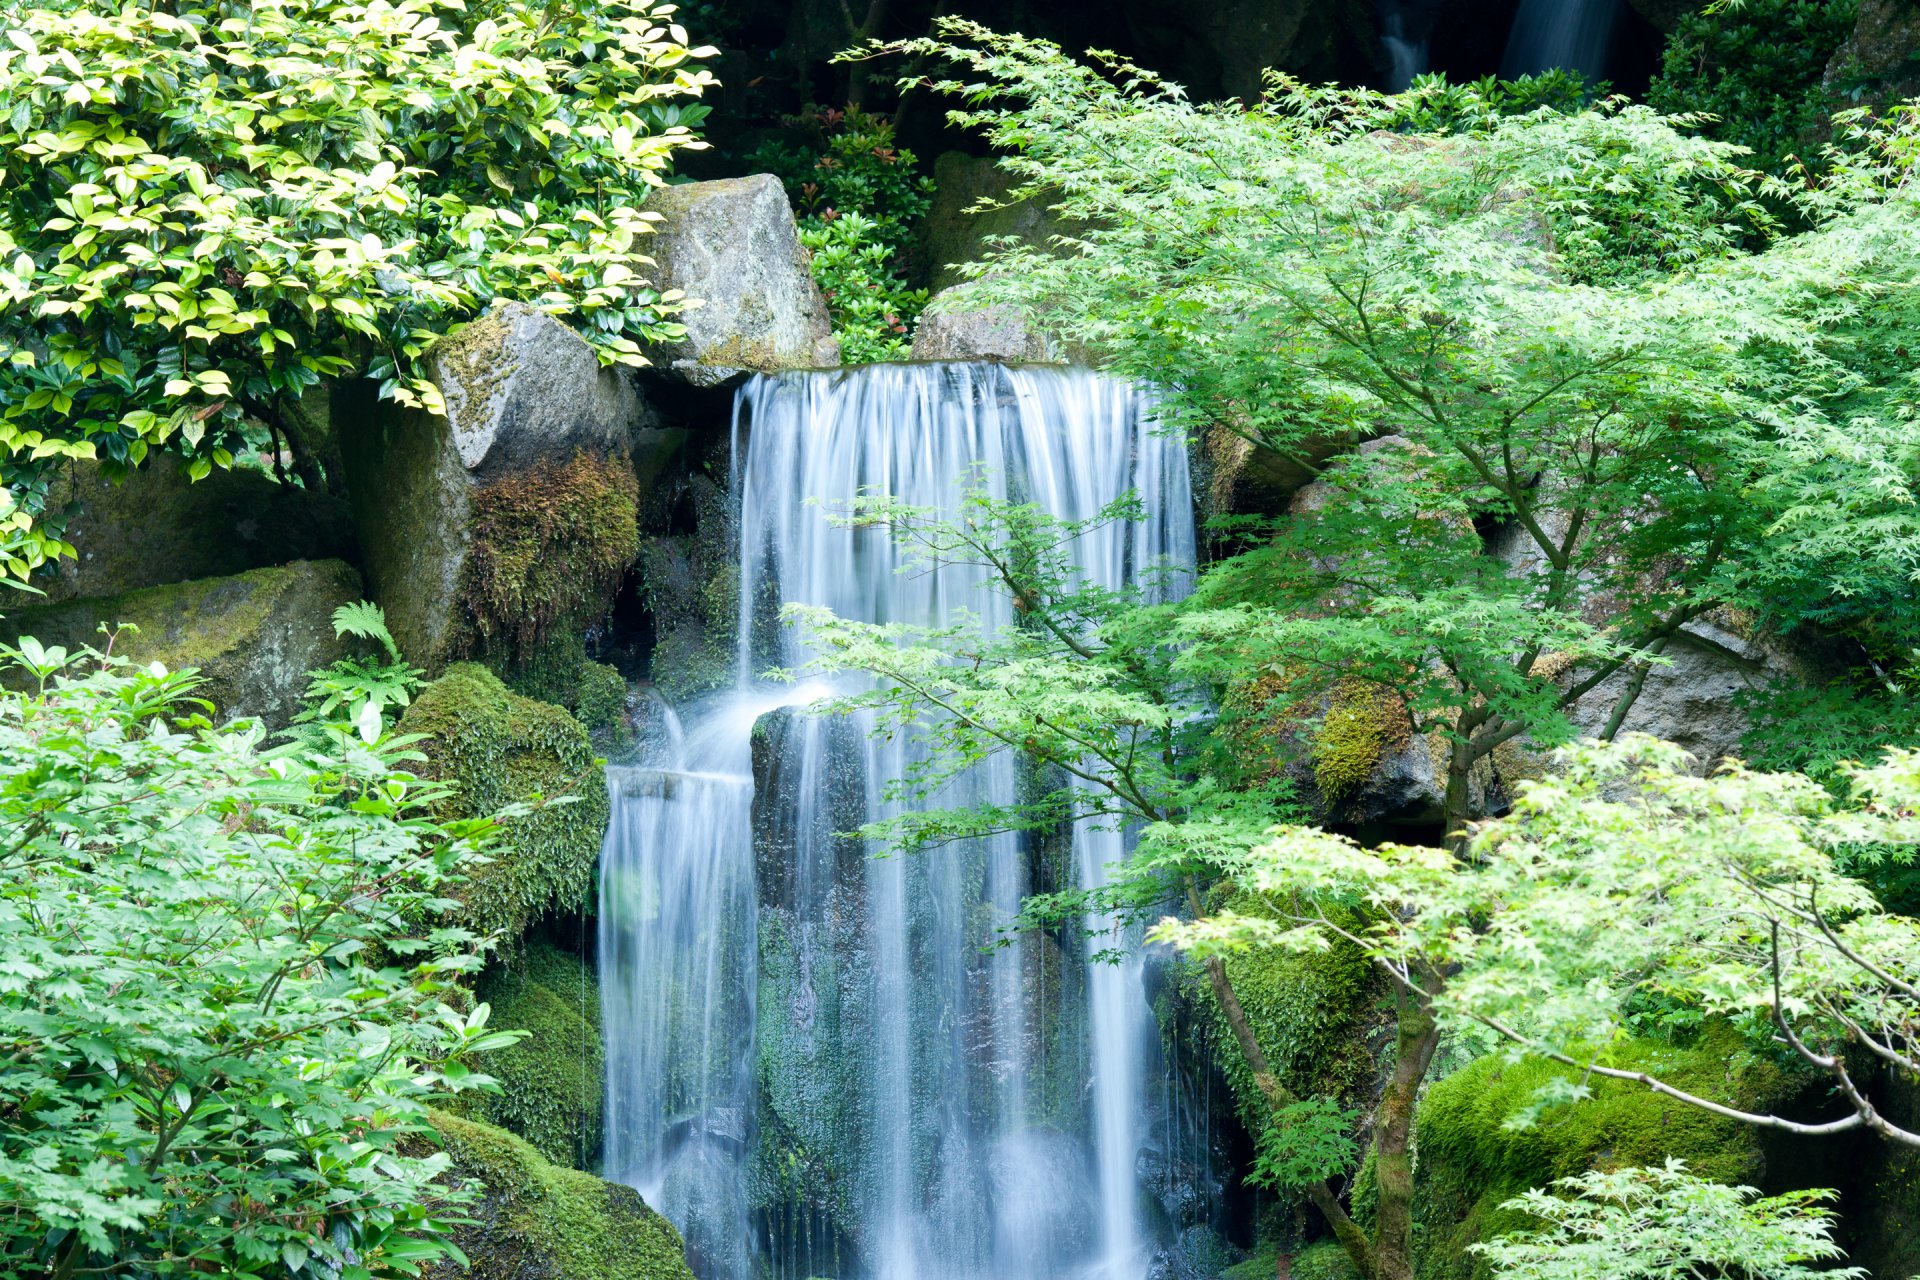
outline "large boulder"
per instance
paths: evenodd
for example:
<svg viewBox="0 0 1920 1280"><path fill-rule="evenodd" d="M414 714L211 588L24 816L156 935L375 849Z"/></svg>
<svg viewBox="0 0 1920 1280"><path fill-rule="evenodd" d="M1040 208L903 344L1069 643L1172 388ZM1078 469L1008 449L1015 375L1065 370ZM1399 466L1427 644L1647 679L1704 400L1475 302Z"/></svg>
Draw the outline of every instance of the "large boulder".
<svg viewBox="0 0 1920 1280"><path fill-rule="evenodd" d="M636 549L636 455L677 448L678 433L660 428L625 370L604 368L584 339L531 306L503 304L432 348L426 365L445 402L443 416L379 401L368 382L335 389L332 418L342 449L369 585L406 657L432 672L465 657L480 657L503 670L518 671L543 660L552 641L577 650L579 633L606 613Z"/></svg>
<svg viewBox="0 0 1920 1280"><path fill-rule="evenodd" d="M227 576L163 585L103 598L91 597L13 609L0 623L0 637L10 643L28 634L48 645L105 647L101 626L124 627L113 639L113 653L141 663L157 661L172 669L197 668L205 681L198 694L212 702L223 717L256 717L272 727L284 727L300 708L308 673L346 655L330 621L337 607L361 599L360 577L352 567L338 560L304 561Z"/></svg>
<svg viewBox="0 0 1920 1280"><path fill-rule="evenodd" d="M61 474L49 496L49 507L64 514L66 540L76 545L79 557L51 562L32 579L47 604L87 597L109 597L148 587L235 574L297 560L352 559L356 556L351 514L343 500L323 491L282 483L262 471L247 468L217 469L198 482L191 481L181 461L162 453L120 480L109 479L96 462L77 462Z"/></svg>
<svg viewBox="0 0 1920 1280"><path fill-rule="evenodd" d="M765 372L838 365L839 355L825 303L811 278L809 254L800 243L791 207L778 178L763 175L669 186L654 193L647 210L664 215L651 246L661 287L679 290L699 303L680 317L687 331L684 339L657 347L648 354L660 368L696 387L719 386L745 371Z"/></svg>
<svg viewBox="0 0 1920 1280"><path fill-rule="evenodd" d="M1845 106L1862 99L1883 104L1920 94L1920 5L1911 0L1860 0L1855 29L1834 53L1824 73L1824 85Z"/></svg>
<svg viewBox="0 0 1920 1280"><path fill-rule="evenodd" d="M429 1118L453 1164L446 1180L474 1188L477 1200L457 1207L454 1240L470 1261L468 1269L444 1262L424 1273L436 1280L693 1280L677 1231L632 1188L549 1163L526 1141L495 1127L436 1112Z"/></svg>

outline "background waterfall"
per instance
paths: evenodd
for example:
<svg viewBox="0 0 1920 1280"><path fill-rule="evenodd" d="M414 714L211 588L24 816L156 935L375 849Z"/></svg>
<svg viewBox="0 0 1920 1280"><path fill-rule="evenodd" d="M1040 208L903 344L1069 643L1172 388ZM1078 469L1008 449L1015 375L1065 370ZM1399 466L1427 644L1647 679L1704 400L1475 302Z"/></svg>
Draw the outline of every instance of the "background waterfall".
<svg viewBox="0 0 1920 1280"><path fill-rule="evenodd" d="M1610 44L1622 0L1523 0L1509 35L1499 74L1508 79L1560 69L1579 72L1594 81L1605 74Z"/></svg>
<svg viewBox="0 0 1920 1280"><path fill-rule="evenodd" d="M896 811L887 786L914 767L914 748L855 718L782 713L818 692L762 685L755 673L806 659L772 615L782 601L804 601L865 621L942 624L972 610L989 627L1012 622L1006 602L970 567L904 575L905 559L884 531L834 528L827 511L860 493L885 493L917 506L953 508L978 465L996 496L1035 503L1061 518L1085 518L1130 488L1140 491L1149 518L1107 527L1075 541L1078 571L1113 587L1160 563L1193 564L1194 538L1185 445L1156 433L1145 394L1080 371L964 365L892 366L755 379L737 398L732 490L739 503L741 595L735 688L683 711L686 740L646 767L613 772L615 815L603 860L600 952L608 1045L608 1174L639 1186L685 1233L698 1269L710 1280L746 1278L761 1264L775 1276L1139 1280L1148 1270L1138 1170L1149 1106L1165 1082L1144 1079L1153 1030L1138 963L1093 966L1073 931L987 947L1028 891L1096 881L1126 852L1123 834L1082 825L1051 840L1007 835L895 858L836 834ZM1013 760L995 760L952 782L942 802L1013 798L1023 781Z"/></svg>

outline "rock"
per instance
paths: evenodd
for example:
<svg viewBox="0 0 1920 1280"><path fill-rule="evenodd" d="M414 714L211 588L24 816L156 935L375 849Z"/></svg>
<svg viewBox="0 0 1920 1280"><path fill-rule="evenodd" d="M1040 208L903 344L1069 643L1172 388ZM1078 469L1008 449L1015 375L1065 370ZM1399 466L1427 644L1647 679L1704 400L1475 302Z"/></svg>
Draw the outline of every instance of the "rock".
<svg viewBox="0 0 1920 1280"><path fill-rule="evenodd" d="M48 506L66 514L65 538L77 547L78 559L61 559L34 576L33 584L45 593L44 604L89 597L109 597L149 587L204 578L227 576L294 560L356 559L351 513L344 500L324 492L280 483L265 472L251 469L215 470L199 482L191 482L184 465L171 454L159 454L118 483L105 477L96 462L76 462L57 479Z"/></svg>
<svg viewBox="0 0 1920 1280"><path fill-rule="evenodd" d="M680 1280L693 1280L677 1231L632 1188L549 1163L527 1142L498 1128L431 1111L430 1120L453 1164L447 1180L476 1186L478 1200L456 1207L454 1241L471 1260L470 1270L443 1262L423 1273L435 1280Z"/></svg>
<svg viewBox="0 0 1920 1280"><path fill-rule="evenodd" d="M1041 247L1067 226L1042 203L1031 199L999 204L1015 186L1015 178L1001 169L995 159L949 151L936 158L934 172L936 190L924 231L925 257L933 266L932 287L937 293L965 281L960 266L985 257L988 237L1007 236ZM975 210L983 202L994 202L997 207Z"/></svg>
<svg viewBox="0 0 1920 1280"><path fill-rule="evenodd" d="M345 645L335 636L330 617L339 606L361 599L360 577L352 567L338 560L304 561L229 576L169 584L105 598L86 598L14 609L0 624L0 635L9 643L26 634L48 645L102 647L99 624L136 626L115 637L113 653L141 663L159 661L171 669L198 668L206 682L198 692L228 718L253 717L274 728L284 727L299 709L310 672L346 655Z"/></svg>
<svg viewBox="0 0 1920 1280"><path fill-rule="evenodd" d="M1852 105L1861 99L1882 104L1920 94L1920 7L1911 0L1860 0L1855 29L1830 58L1823 79L1826 90L1844 100L1840 105Z"/></svg>
<svg viewBox="0 0 1920 1280"><path fill-rule="evenodd" d="M954 285L938 294L917 323L912 349L913 360L992 361L1007 363L1058 363L1064 361L1056 343L1034 328L1016 308L1003 304L980 305L971 301L973 283Z"/></svg>
<svg viewBox="0 0 1920 1280"><path fill-rule="evenodd" d="M741 178L685 184L659 189L648 202L648 211L664 214L652 246L662 288L678 289L701 304L679 317L688 330L685 339L658 347L649 354L660 368L697 387L719 386L744 370L763 372L838 365L839 356L825 303L812 280L807 252L799 242L794 216L782 186L773 175L761 174Z"/></svg>
<svg viewBox="0 0 1920 1280"><path fill-rule="evenodd" d="M523 304L503 304L432 349L427 369L446 400L444 417L379 401L368 382L335 389L332 417L342 448L370 588L405 656L430 671L476 655L509 672L526 668L556 639L577 650L580 631L606 613L636 548L636 447L672 449L678 433L659 429L626 371L602 367L584 340L553 318Z"/></svg>
<svg viewBox="0 0 1920 1280"><path fill-rule="evenodd" d="M474 663L459 663L419 693L398 723L398 733L426 735L417 747L427 758L418 771L424 776L457 784L453 809L461 816L484 816L534 797L575 796L568 804L546 804L509 822L489 864L476 869L454 895L466 904L461 923L481 933L499 932L512 942L544 915L581 908L588 902L610 811L604 776L585 730L565 709L515 694L489 669Z"/></svg>

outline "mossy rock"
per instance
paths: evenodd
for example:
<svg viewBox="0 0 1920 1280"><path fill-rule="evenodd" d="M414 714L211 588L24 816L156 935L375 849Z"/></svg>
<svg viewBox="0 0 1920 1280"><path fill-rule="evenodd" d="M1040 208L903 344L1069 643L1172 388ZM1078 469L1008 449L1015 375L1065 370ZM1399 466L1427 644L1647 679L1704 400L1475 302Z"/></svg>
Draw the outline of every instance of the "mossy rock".
<svg viewBox="0 0 1920 1280"><path fill-rule="evenodd" d="M1357 947L1338 941L1325 951L1303 954L1276 947L1237 954L1226 961L1228 977L1261 1046L1284 1084L1301 1097L1329 1097L1359 1109L1370 1104L1376 1061L1369 1040L1382 994L1376 969ZM1184 974L1183 985L1208 1013L1208 1035L1242 1121L1252 1134L1265 1130L1269 1108L1202 972L1195 965ZM1224 894L1215 908L1252 916L1270 913L1253 894Z"/></svg>
<svg viewBox="0 0 1920 1280"><path fill-rule="evenodd" d="M157 454L142 467L115 479L100 462L80 461L61 469L48 498L48 508L65 519L64 538L75 545L79 556L52 562L34 574L33 585L45 593L44 603L119 595L155 586L237 574L300 560L356 559L351 513L342 497L281 482L263 470L243 467L216 469L199 481L192 481L183 462L169 454Z"/></svg>
<svg viewBox="0 0 1920 1280"><path fill-rule="evenodd" d="M112 652L143 664L157 661L174 670L197 668L205 682L197 692L226 717L256 717L272 727L285 726L300 708L309 673L345 655L346 649L334 633L330 617L339 606L361 599L361 579L352 567L338 560L304 561L227 576L163 585L105 598L88 598L15 608L0 623L0 638L10 644L23 635L73 650L107 643L99 627L132 624L115 638Z"/></svg>
<svg viewBox="0 0 1920 1280"><path fill-rule="evenodd" d="M601 1145L604 1054L600 1030L599 991L590 963L543 942L534 942L522 953L497 960L482 980L477 995L491 1005L490 1027L531 1032L516 1044L488 1055L482 1067L501 1082L501 1092L474 1096L470 1117L506 1128L529 1141L549 1162L573 1168L590 1168Z"/></svg>
<svg viewBox="0 0 1920 1280"><path fill-rule="evenodd" d="M426 757L423 775L456 783L459 812L480 816L537 796L545 798L532 813L510 820L490 863L476 869L461 890L468 927L518 940L533 922L552 912L581 909L588 899L609 813L604 774L583 726L563 708L515 694L493 672L476 663L458 663L420 692L399 723L399 732L425 735L417 747Z"/></svg>
<svg viewBox="0 0 1920 1280"><path fill-rule="evenodd" d="M1292 1254L1289 1260L1289 1280L1360 1280L1359 1275L1342 1247L1333 1242L1327 1241L1311 1245ZM1269 1244L1256 1249L1250 1257L1222 1272L1220 1280L1273 1280L1278 1270L1277 1249Z"/></svg>
<svg viewBox="0 0 1920 1280"><path fill-rule="evenodd" d="M678 1233L667 1220L647 1206L636 1190L582 1172L553 1165L526 1141L498 1128L436 1112L429 1117L452 1161L451 1180L481 1184L478 1201L460 1208L460 1216L472 1219L456 1229L454 1239L472 1263L468 1271L443 1263L428 1273L437 1280L469 1276L474 1280L692 1280Z"/></svg>
<svg viewBox="0 0 1920 1280"><path fill-rule="evenodd" d="M1622 1081L1592 1079L1590 1099L1551 1109L1528 1129L1502 1127L1545 1084L1573 1073L1543 1060L1508 1061L1490 1056L1433 1085L1424 1098L1417 1117L1417 1274L1424 1280L1478 1280L1489 1273L1467 1246L1526 1224L1498 1206L1527 1190L1579 1173L1658 1164L1677 1156L1697 1175L1728 1183L1763 1186L1767 1153L1758 1130ZM1808 1089L1810 1079L1753 1050L1732 1028L1718 1025L1688 1048L1652 1040L1632 1040L1617 1048L1609 1064L1647 1072L1701 1097L1747 1110L1768 1111L1790 1106Z"/></svg>

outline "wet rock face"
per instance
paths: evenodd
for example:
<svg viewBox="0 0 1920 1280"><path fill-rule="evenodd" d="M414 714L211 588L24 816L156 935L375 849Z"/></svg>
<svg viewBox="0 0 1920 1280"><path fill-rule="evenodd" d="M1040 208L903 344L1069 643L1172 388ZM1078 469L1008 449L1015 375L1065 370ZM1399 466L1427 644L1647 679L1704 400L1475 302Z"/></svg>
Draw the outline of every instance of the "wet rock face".
<svg viewBox="0 0 1920 1280"><path fill-rule="evenodd" d="M700 304L678 317L688 330L685 338L648 353L659 369L696 387L716 387L745 371L768 372L839 364L839 354L825 304L811 278L808 254L800 244L793 213L778 179L763 175L663 187L649 201L648 210L663 215L651 248L662 289L678 289Z"/></svg>
<svg viewBox="0 0 1920 1280"><path fill-rule="evenodd" d="M99 625L136 627L114 637L113 653L140 663L159 661L171 669L199 668L205 683L198 691L224 718L256 717L272 728L284 727L299 709L310 671L346 655L329 621L335 609L361 598L360 577L352 567L338 560L304 561L227 576L164 585L118 595L12 609L0 625L0 637L9 643L29 634L49 646L105 646Z"/></svg>
<svg viewBox="0 0 1920 1280"><path fill-rule="evenodd" d="M1824 75L1825 86L1834 93L1851 96L1855 91L1872 102L1886 103L1920 93L1920 7L1911 0L1861 0L1855 30L1833 55Z"/></svg>
<svg viewBox="0 0 1920 1280"><path fill-rule="evenodd" d="M505 304L434 347L428 371L442 393L447 413L435 415L378 401L369 382L336 389L332 421L340 439L369 586L407 658L433 672L462 657L479 656L506 670L540 661L546 641L558 636L577 646L579 632L606 612L636 546L636 450L673 448L678 437L660 430L627 371L601 367L588 344L553 318L522 304Z"/></svg>

